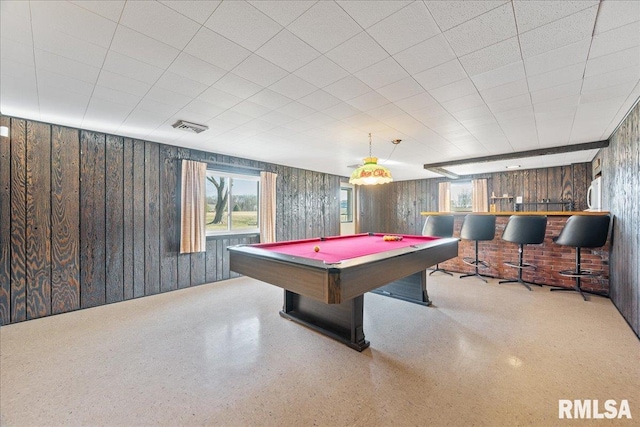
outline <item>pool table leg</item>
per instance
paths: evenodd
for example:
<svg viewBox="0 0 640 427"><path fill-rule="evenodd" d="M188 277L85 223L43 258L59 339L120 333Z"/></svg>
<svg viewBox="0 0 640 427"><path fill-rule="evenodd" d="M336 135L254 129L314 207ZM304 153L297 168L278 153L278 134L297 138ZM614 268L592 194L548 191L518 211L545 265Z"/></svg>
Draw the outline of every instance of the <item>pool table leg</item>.
<svg viewBox="0 0 640 427"><path fill-rule="evenodd" d="M429 298L427 287L427 273L425 269L423 271L416 273L371 291L372 292L381 295L426 306L431 306L432 302Z"/></svg>
<svg viewBox="0 0 640 427"><path fill-rule="evenodd" d="M365 338L363 327L363 317L364 295L359 296L339 304L327 304L311 299L285 289L284 294L284 308L279 314L283 317L308 327L341 342L358 351L362 351L371 345Z"/></svg>

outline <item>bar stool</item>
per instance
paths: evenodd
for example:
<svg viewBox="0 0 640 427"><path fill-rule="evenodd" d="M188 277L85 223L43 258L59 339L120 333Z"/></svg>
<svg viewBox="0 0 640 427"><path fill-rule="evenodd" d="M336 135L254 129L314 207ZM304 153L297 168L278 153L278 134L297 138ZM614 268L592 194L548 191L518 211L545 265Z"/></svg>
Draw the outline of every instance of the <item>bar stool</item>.
<svg viewBox="0 0 640 427"><path fill-rule="evenodd" d="M524 281L522 277L523 269L537 269L535 265L523 263L523 248L525 244L539 244L543 243L545 235L547 222L547 217L543 215L514 215L509 218L502 235L502 240L518 244L518 251L519 255L517 264L512 262L504 262L505 265L519 269L517 279L499 281L498 284L511 283L519 283L526 287L531 292L530 284L541 286L543 285L530 282Z"/></svg>
<svg viewBox="0 0 640 427"><path fill-rule="evenodd" d="M462 278L474 276L478 277L486 283L488 283L479 272L478 268L481 266L487 268L490 266L487 262L478 259L478 241L489 241L494 239L495 233L495 229L496 215L476 215L470 214L465 216L461 231L461 239L468 240L475 240L475 259L467 257L463 258L463 262L467 264L475 267L475 273L463 275L459 276Z"/></svg>
<svg viewBox="0 0 640 427"><path fill-rule="evenodd" d="M454 221L454 215L432 215L427 217L422 232L422 236L449 237L453 237ZM429 276L438 271L442 272L451 276L454 276L450 272L439 268L439 264L436 264L436 268L429 273Z"/></svg>
<svg viewBox="0 0 640 427"><path fill-rule="evenodd" d="M585 293L603 296L607 296L602 294L581 289L581 279L584 277L593 277L600 274L589 270L583 270L581 267L581 248L597 248L605 245L609 233L610 215L604 215L593 216L583 215L575 215L569 217L560 233L560 235L553 239L554 243L561 245L572 246L576 248L576 255L575 270L564 270L559 272L560 275L568 277L574 277L576 281L576 285L572 288L551 288L550 291L578 291L586 302L587 300Z"/></svg>

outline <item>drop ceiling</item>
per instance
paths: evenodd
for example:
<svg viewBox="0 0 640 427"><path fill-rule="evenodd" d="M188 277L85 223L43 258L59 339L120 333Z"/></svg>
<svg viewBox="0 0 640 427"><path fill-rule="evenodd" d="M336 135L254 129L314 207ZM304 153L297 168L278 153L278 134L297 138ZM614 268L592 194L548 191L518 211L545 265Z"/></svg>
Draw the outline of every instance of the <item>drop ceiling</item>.
<svg viewBox="0 0 640 427"><path fill-rule="evenodd" d="M189 1L5 1L0 2L0 112L10 115L347 176L368 152L368 132L373 136L372 152L391 169L396 181L439 176L422 168L424 164L583 143L607 139L640 95L640 2L634 1ZM592 160L595 150L521 160L523 167L544 167ZM464 174L504 170L505 164L456 166L452 171ZM178 120L206 124L210 129L197 135L172 128ZM403 139L397 147L390 141Z"/></svg>

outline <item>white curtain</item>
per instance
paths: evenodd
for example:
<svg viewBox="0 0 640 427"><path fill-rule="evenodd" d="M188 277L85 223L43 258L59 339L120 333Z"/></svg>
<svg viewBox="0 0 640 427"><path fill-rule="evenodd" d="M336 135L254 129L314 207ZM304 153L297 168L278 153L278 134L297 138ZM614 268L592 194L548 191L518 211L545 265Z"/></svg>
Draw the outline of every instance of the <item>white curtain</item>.
<svg viewBox="0 0 640 427"><path fill-rule="evenodd" d="M276 221L276 188L277 174L263 171L260 174L260 206L259 213L260 235L260 242L265 243L276 242L276 237L275 223Z"/></svg>
<svg viewBox="0 0 640 427"><path fill-rule="evenodd" d="M477 179L472 181L472 212L488 212L488 194L487 179Z"/></svg>
<svg viewBox="0 0 640 427"><path fill-rule="evenodd" d="M205 178L206 180L206 163L198 162L183 159L182 164L181 195L181 230L180 253L206 252L206 229L205 225L206 207Z"/></svg>
<svg viewBox="0 0 640 427"><path fill-rule="evenodd" d="M438 212L451 212L451 204L450 183L448 182L442 182L438 184Z"/></svg>

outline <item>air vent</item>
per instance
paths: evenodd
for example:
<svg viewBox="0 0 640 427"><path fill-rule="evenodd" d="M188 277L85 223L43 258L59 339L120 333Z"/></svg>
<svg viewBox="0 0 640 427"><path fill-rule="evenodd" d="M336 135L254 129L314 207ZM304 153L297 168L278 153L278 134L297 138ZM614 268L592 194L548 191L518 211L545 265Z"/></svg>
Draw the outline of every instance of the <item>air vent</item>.
<svg viewBox="0 0 640 427"><path fill-rule="evenodd" d="M189 122L181 120L180 120L171 126L174 128L194 133L200 133L204 131L208 130L208 126Z"/></svg>

